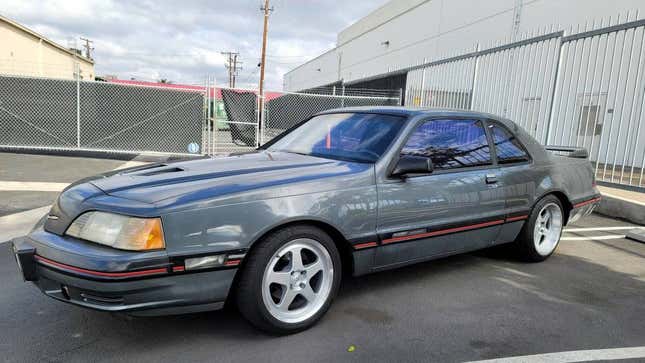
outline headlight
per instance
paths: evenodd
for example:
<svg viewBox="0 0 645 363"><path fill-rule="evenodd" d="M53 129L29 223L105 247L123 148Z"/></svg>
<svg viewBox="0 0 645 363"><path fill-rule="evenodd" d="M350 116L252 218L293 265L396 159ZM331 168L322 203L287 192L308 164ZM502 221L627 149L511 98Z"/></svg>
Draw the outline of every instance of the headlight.
<svg viewBox="0 0 645 363"><path fill-rule="evenodd" d="M131 217L115 214L95 211L82 214L70 225L66 232L67 235L119 249L130 250L148 250L161 249L165 248L165 244L160 218L143 218Z"/></svg>

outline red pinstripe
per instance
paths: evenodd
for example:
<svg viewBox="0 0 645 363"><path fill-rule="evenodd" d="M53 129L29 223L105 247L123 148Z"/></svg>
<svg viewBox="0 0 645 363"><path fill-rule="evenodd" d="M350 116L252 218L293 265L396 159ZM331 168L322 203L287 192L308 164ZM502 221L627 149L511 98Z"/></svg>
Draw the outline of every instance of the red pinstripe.
<svg viewBox="0 0 645 363"><path fill-rule="evenodd" d="M601 200L601 197L596 197L598 198L593 198L593 199L581 202L574 205L573 206L574 208L578 208L583 206L597 202Z"/></svg>
<svg viewBox="0 0 645 363"><path fill-rule="evenodd" d="M94 276L107 277L134 277L139 276L154 275L158 274L167 273L167 269L163 268L144 270L139 271L123 272L105 272L90 270L72 266L54 261L48 259L38 255L34 255L35 259L37 260L42 264L58 268L64 270L76 272Z"/></svg>
<svg viewBox="0 0 645 363"><path fill-rule="evenodd" d="M354 245L353 247L356 249L362 249L372 247L376 247L377 245L377 243L375 242L365 242L367 243L362 243Z"/></svg>
<svg viewBox="0 0 645 363"><path fill-rule="evenodd" d="M463 231L480 228L501 224L505 222L504 220L495 220L493 221L486 222L470 225L440 230L424 233L412 235L397 237L392 238L383 240L382 243L385 244L421 238L436 236L450 233Z"/></svg>

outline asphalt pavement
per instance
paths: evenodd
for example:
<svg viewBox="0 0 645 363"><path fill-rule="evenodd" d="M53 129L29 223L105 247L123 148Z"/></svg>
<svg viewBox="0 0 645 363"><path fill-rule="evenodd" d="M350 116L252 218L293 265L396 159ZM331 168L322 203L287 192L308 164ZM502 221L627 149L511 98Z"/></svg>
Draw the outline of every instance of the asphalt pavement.
<svg viewBox="0 0 645 363"><path fill-rule="evenodd" d="M357 278L344 277L340 293L326 316L312 329L286 337L267 336L248 325L234 309L215 312L155 318L132 318L87 310L50 299L20 277L8 243L0 243L0 360L11 362L45 361L76 362L134 361L139 362L241 362L420 361L460 362L549 353L611 349L609 357L620 357L619 353L636 352L645 345L645 245L622 237L634 224L595 215L568 226L557 252L544 263L520 263L502 247L443 259ZM10 154L0 154L0 187L4 181L65 183L87 175L119 167L124 161L97 160L53 157L37 159L40 166L30 166L26 158L17 163ZM30 199L31 191L15 191L11 202L6 202L4 191L0 192L5 214L49 204L55 197ZM6 170L9 165L13 168L25 167L31 171ZM72 170L83 162L83 171ZM642 361L643 355L629 361Z"/></svg>

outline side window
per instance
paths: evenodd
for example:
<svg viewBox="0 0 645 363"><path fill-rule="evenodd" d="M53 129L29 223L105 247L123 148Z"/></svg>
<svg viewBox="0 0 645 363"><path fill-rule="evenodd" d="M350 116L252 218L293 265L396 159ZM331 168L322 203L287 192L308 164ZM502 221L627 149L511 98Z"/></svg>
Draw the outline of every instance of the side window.
<svg viewBox="0 0 645 363"><path fill-rule="evenodd" d="M494 143L499 164L505 164L517 162L525 162L530 160L524 148L516 137L503 127L493 123L491 123L490 128Z"/></svg>
<svg viewBox="0 0 645 363"><path fill-rule="evenodd" d="M430 157L436 170L487 165L492 164L489 146L484 128L480 120L463 120L441 119L427 121L423 123L414 131L401 151L401 155L416 155Z"/></svg>

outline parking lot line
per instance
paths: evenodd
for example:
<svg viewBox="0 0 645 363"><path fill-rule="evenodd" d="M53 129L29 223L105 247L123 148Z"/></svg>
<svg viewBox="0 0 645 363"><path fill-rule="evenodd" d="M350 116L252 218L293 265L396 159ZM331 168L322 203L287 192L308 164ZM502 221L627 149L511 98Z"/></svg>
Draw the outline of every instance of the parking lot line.
<svg viewBox="0 0 645 363"><path fill-rule="evenodd" d="M645 346L633 347L608 349L588 350L571 351L512 357L468 362L471 363L535 363L562 363L607 360L632 359L645 357Z"/></svg>
<svg viewBox="0 0 645 363"><path fill-rule="evenodd" d="M11 181L0 181L0 191L36 191L57 192L62 191L69 183L42 182L33 182Z"/></svg>
<svg viewBox="0 0 645 363"><path fill-rule="evenodd" d="M0 217L0 244L8 241L16 237L22 236L28 233L38 221L41 218L50 210L51 206L42 207L22 212Z"/></svg>
<svg viewBox="0 0 645 363"><path fill-rule="evenodd" d="M596 231L606 231L623 230L627 230L645 228L644 226L633 225L631 226L607 227L600 227L578 228L566 228L562 231L565 232L575 232Z"/></svg>
<svg viewBox="0 0 645 363"><path fill-rule="evenodd" d="M625 238L625 235L604 235L600 236L595 236L573 237L561 237L560 240L565 241L587 240L606 240L617 239L621 239Z"/></svg>

